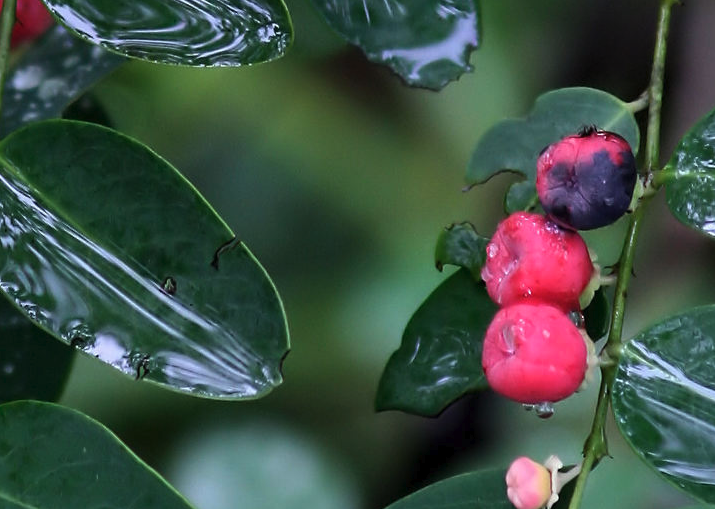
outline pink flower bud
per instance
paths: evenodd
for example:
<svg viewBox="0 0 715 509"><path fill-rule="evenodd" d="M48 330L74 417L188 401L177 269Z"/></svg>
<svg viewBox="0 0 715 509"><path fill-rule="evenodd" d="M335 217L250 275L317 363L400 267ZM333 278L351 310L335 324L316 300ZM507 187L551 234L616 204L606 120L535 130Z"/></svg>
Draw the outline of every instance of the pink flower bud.
<svg viewBox="0 0 715 509"><path fill-rule="evenodd" d="M551 474L547 468L543 465L539 464L527 457L520 457L512 462L506 474L507 496L514 506L518 509L537 509L545 506L551 495Z"/></svg>

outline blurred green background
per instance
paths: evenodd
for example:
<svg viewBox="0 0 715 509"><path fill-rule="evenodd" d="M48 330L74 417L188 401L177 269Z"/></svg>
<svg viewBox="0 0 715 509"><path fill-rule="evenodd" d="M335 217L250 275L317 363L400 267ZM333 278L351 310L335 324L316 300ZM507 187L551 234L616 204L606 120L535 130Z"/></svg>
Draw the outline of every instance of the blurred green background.
<svg viewBox="0 0 715 509"><path fill-rule="evenodd" d="M470 220L487 236L502 215L501 196L513 178L506 174L464 194L463 173L477 138L498 119L526 114L535 97L548 89L580 85L600 88L631 101L647 86L658 2L638 0L600 2L492 0L482 1L482 46L471 58L475 70L439 93L407 88L388 71L366 62L358 50L346 46L325 26L305 0L288 1L296 29L296 44L283 60L249 68L226 70L186 69L132 62L105 80L95 90L117 128L154 148L192 181L268 269L284 299L292 335L292 350L284 365L285 384L263 400L240 403L195 400L126 378L86 357L78 358L62 402L99 419L202 509L378 509L420 487L447 476L485 466L506 466L515 455L527 454L539 460L557 452L567 464L576 462L590 425L595 398L594 388L557 405L555 416L544 422L515 404L487 393L466 398L434 420L372 409L379 375L413 310L444 277L433 268L433 246L441 228L454 221ZM626 333L631 335L658 318L695 304L715 302L713 244L669 218L661 196L652 203L641 239L628 306ZM715 4L708 0L691 0L674 11L664 104L662 158L664 162L683 133L715 104ZM656 508L686 506L687 498L651 473L625 446L612 425L611 455L590 477L584 508ZM586 235L605 266L616 261L623 232L623 222Z"/></svg>

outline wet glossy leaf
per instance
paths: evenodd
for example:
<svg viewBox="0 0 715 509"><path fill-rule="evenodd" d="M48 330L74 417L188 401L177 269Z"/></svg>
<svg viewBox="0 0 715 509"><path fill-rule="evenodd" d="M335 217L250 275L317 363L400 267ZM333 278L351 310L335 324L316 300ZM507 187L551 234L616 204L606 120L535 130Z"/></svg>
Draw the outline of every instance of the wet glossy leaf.
<svg viewBox="0 0 715 509"><path fill-rule="evenodd" d="M117 437L101 424L74 410L48 403L23 401L0 405L0 506L4 508L63 509L92 508L120 509L131 508L173 509L192 509L191 505L153 470L136 457Z"/></svg>
<svg viewBox="0 0 715 509"><path fill-rule="evenodd" d="M711 237L715 237L715 109L696 124L681 140L663 172L659 177L665 182L667 203L670 210L679 221Z"/></svg>
<svg viewBox="0 0 715 509"><path fill-rule="evenodd" d="M61 120L35 123L11 134L0 145L0 240L5 248L0 253L0 286L25 314L57 337L133 377L149 380L175 390L206 397L227 398L259 397L281 382L280 363L287 350L287 331L282 306L272 282L257 261L188 182L166 162L138 142L98 125Z"/></svg>
<svg viewBox="0 0 715 509"><path fill-rule="evenodd" d="M30 47L11 71L5 83L3 95L2 112L0 119L0 135L4 136L28 122L60 117L67 106L73 102L90 87L125 62L125 58L87 43L73 36L61 26L56 26Z"/></svg>
<svg viewBox="0 0 715 509"><path fill-rule="evenodd" d="M198 2L190 0L52 0L43 0L59 20L82 38L129 57L156 62L192 66L237 66L268 61L282 56L292 41L292 27L287 9L282 0L219 0Z"/></svg>
<svg viewBox="0 0 715 509"><path fill-rule="evenodd" d="M468 165L466 180L470 185L482 184L495 175L504 171L516 172L526 177L526 182L516 182L510 189L505 201L507 212L529 209L537 203L535 187L536 163L539 154L545 147L566 135L577 132L582 126L595 125L601 129L618 133L626 139L637 154L639 143L639 131L635 119L625 103L608 93L595 89L576 87L550 91L538 97L530 114L525 118L505 120L497 124L485 133L479 140Z"/></svg>
<svg viewBox="0 0 715 509"><path fill-rule="evenodd" d="M430 416L438 414L451 403L468 392L486 388L487 385L481 365L481 352L484 333L496 310L496 306L489 297L483 284L477 283L468 270L460 269L441 284L425 301L412 316L403 334L401 347L392 354L381 377L376 400L376 410L400 410L411 413Z"/></svg>
<svg viewBox="0 0 715 509"><path fill-rule="evenodd" d="M694 309L667 319L641 333L625 345L613 389L613 409L621 431L637 454L668 480L702 501L715 503L715 465L712 460L715 456L715 305Z"/></svg>
<svg viewBox="0 0 715 509"><path fill-rule="evenodd" d="M485 261L486 255L485 249L489 239L479 235L470 223L465 223L453 224L443 230L438 239L435 254L435 261L437 269L441 271L444 265L454 265L463 267L471 271L478 280L480 270Z"/></svg>
<svg viewBox="0 0 715 509"><path fill-rule="evenodd" d="M586 330L590 338L596 341L608 333L610 322L610 302L602 286L595 293L591 302L583 312L585 322Z"/></svg>
<svg viewBox="0 0 715 509"><path fill-rule="evenodd" d="M371 61L387 65L410 85L435 89L439 89L472 69L469 63L470 54L478 46L478 11L476 0L415 0L405 3L394 0L312 0L330 26L351 43L359 47Z"/></svg>
<svg viewBox="0 0 715 509"><path fill-rule="evenodd" d="M449 478L430 485L389 505L386 509L474 509L478 508L501 509L513 509L513 505L509 501L506 495L505 469L490 469L464 474Z"/></svg>
<svg viewBox="0 0 715 509"><path fill-rule="evenodd" d="M54 401L58 399L61 394L70 371L74 354L74 350L56 340L25 317L5 297L0 297L0 371L0 403L23 399Z"/></svg>

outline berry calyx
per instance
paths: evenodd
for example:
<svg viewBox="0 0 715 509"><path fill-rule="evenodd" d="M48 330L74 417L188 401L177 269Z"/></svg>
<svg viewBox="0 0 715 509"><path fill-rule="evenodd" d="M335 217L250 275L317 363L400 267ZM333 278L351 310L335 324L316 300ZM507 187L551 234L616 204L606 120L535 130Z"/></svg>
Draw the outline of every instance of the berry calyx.
<svg viewBox="0 0 715 509"><path fill-rule="evenodd" d="M551 219L563 227L580 230L594 229L613 223L627 211L631 201L637 177L634 155L627 141L617 134L589 127L574 135L567 136L549 146L542 152L537 161L536 188L542 207Z"/></svg>
<svg viewBox="0 0 715 509"><path fill-rule="evenodd" d="M579 309L579 297L590 281L594 270L586 244L577 232L561 228L543 216L535 213L517 212L500 222L486 249L487 257L481 272L481 276L493 301L502 306L530 299L552 303L566 310Z"/></svg>
<svg viewBox="0 0 715 509"><path fill-rule="evenodd" d="M54 20L50 13L41 0L17 0L15 17L16 21L11 36L11 45L13 47L22 42L34 39L43 33L53 24ZM0 9L3 2L0 0Z"/></svg>
<svg viewBox="0 0 715 509"><path fill-rule="evenodd" d="M522 456L513 461L506 473L507 497L517 509L538 509L546 505L551 495L551 474L545 466L538 463L525 456Z"/></svg>
<svg viewBox="0 0 715 509"><path fill-rule="evenodd" d="M579 387L584 379L587 367L587 348L581 333L560 308L545 303L519 303L501 309L494 317L486 332L482 355L482 364L488 383L495 392L518 402L529 404L559 401L573 394Z"/></svg>

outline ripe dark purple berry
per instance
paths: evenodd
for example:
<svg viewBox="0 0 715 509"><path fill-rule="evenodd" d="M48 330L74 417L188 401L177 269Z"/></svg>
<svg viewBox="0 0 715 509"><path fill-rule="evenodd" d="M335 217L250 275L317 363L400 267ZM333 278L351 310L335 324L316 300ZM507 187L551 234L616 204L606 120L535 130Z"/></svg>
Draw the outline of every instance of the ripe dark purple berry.
<svg viewBox="0 0 715 509"><path fill-rule="evenodd" d="M637 177L634 155L627 141L617 134L589 127L574 135L567 136L549 146L540 155L537 162L536 187L543 209L552 220L563 227L580 230L594 229L613 223L627 211L631 201Z"/></svg>

